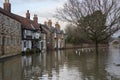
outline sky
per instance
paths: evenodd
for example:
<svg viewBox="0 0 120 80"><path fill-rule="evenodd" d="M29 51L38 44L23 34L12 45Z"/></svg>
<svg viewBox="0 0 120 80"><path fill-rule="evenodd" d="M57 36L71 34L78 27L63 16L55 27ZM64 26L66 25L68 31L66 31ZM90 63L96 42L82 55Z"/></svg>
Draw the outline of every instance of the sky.
<svg viewBox="0 0 120 80"><path fill-rule="evenodd" d="M51 19L53 23L53 27L55 23L58 22L60 23L62 29L64 29L66 24L66 23L61 21L54 18L53 16L55 13L56 9L62 7L63 5L67 0L9 0L10 4L11 2L11 7L12 13L14 13L22 16L25 17L26 15L27 10L31 11L30 12L31 18L32 19L34 14L37 14L38 15L38 19L39 23L42 23L43 25L44 21L49 21L47 20ZM4 8L3 7L4 0L0 0L0 7Z"/></svg>
<svg viewBox="0 0 120 80"><path fill-rule="evenodd" d="M45 24L44 23L44 21L49 21L47 20L51 19L53 23L53 27L57 21L58 23L59 21L60 26L61 24L61 29L64 29L67 23L65 22L63 22L54 18L53 16L55 13L56 9L62 7L63 5L67 0L9 0L10 4L11 2L11 7L12 13L14 13L22 16L25 17L26 15L27 10L29 10L31 15L31 19L32 19L34 14L37 14L38 15L38 19L39 23ZM4 8L3 7L4 0L0 0L0 7ZM119 32L113 35L114 36L116 37L119 36L120 32L119 30Z"/></svg>

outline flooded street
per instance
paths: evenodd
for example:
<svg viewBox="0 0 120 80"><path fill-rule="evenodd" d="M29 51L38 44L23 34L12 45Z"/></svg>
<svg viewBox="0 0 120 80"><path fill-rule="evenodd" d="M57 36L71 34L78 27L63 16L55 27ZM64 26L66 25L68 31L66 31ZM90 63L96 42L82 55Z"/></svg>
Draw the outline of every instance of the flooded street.
<svg viewBox="0 0 120 80"><path fill-rule="evenodd" d="M100 51L100 55L98 56L95 55L94 51L88 52L78 53L77 54L75 50L71 50L57 51L46 53L41 53L28 56L19 56L21 55L12 58L0 61L0 80L120 80L120 49L112 48L107 49L109 50L105 49Z"/></svg>

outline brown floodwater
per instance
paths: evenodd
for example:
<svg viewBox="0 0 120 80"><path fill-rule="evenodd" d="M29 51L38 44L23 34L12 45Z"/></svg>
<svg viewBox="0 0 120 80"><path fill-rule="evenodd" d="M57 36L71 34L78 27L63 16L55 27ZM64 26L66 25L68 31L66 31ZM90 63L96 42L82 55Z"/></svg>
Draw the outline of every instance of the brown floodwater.
<svg viewBox="0 0 120 80"><path fill-rule="evenodd" d="M49 52L37 53L32 55L26 56L22 56L20 55L12 58L6 59L0 61L0 80L120 80L120 49L112 47L113 48L105 49L100 49L99 55L97 57L96 55L94 51L95 50L83 50L83 52L76 52L76 50L75 49L67 50L62 50Z"/></svg>

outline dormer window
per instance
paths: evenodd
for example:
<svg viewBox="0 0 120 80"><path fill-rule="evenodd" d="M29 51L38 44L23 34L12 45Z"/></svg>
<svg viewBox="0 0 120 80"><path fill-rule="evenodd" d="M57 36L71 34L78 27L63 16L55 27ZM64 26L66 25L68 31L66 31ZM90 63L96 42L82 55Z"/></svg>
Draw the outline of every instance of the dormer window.
<svg viewBox="0 0 120 80"><path fill-rule="evenodd" d="M30 36L31 34L32 36L32 32L29 30L25 30L24 34L25 32L25 34Z"/></svg>

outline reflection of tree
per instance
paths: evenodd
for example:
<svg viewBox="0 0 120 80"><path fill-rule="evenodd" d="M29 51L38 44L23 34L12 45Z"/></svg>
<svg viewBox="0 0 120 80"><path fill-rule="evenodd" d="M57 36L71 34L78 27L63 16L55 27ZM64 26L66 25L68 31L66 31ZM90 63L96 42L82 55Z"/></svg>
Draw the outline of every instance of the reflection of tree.
<svg viewBox="0 0 120 80"><path fill-rule="evenodd" d="M101 53L98 57L94 54L96 53L91 52L93 53L81 53L80 57L79 55L72 52L73 51L69 51L65 54L67 54L66 58L67 56L68 68L73 68L75 67L73 66L78 67L79 72L83 73L82 74L82 79L85 80L83 79L92 80L107 80L107 74L105 70L105 63L106 55L104 52L103 54Z"/></svg>

